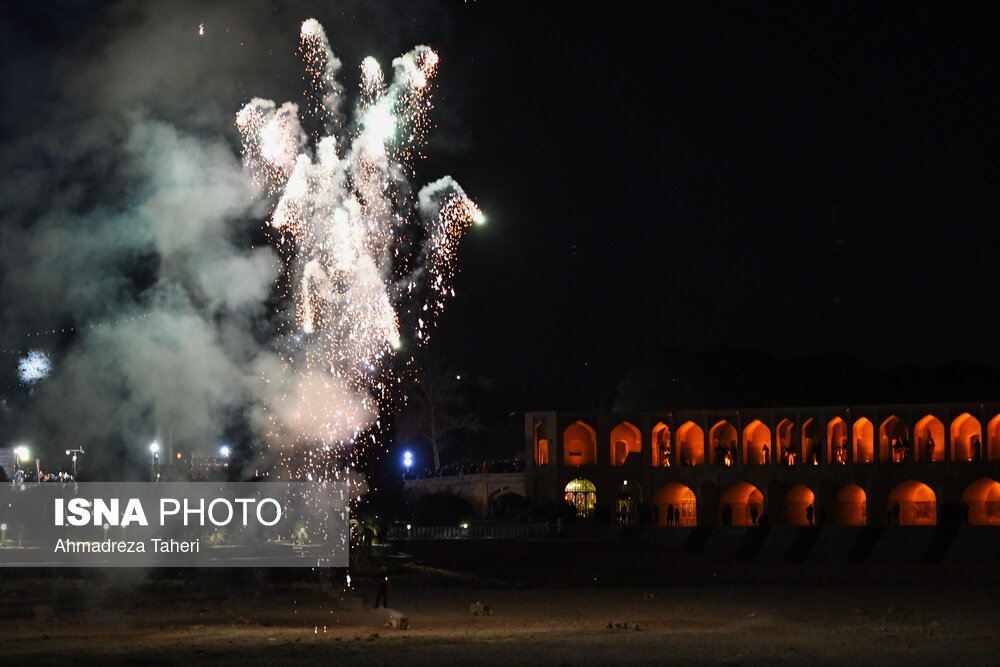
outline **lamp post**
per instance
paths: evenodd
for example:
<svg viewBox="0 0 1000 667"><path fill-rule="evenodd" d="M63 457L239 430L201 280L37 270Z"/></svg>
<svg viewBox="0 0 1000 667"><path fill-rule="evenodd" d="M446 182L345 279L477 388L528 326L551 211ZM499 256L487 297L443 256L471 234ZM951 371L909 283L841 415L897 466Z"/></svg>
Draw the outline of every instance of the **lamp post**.
<svg viewBox="0 0 1000 667"><path fill-rule="evenodd" d="M71 457L72 463L73 475L74 481L77 476L77 467L78 455L81 455L85 453L83 448L81 447L79 448L66 450L66 455Z"/></svg>
<svg viewBox="0 0 1000 667"><path fill-rule="evenodd" d="M159 460L158 456L160 447L158 442L155 441L149 445L149 450L151 454L151 465L152 475L155 481L158 481L159 477L159 473L158 468Z"/></svg>
<svg viewBox="0 0 1000 667"><path fill-rule="evenodd" d="M27 463L30 459L30 452L28 447L24 445L19 445L13 449L15 456L15 473L13 483L18 484L23 483L24 479L24 469L22 463Z"/></svg>
<svg viewBox="0 0 1000 667"><path fill-rule="evenodd" d="M406 469L406 477L409 478L410 474L410 469L413 462L412 452L408 450L404 452L403 459L403 463Z"/></svg>

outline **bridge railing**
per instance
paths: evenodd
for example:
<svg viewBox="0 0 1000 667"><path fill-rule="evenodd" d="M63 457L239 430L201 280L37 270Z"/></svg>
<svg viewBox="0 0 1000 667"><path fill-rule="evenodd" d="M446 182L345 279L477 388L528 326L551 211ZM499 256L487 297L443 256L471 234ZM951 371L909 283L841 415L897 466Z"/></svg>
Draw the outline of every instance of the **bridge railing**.
<svg viewBox="0 0 1000 667"><path fill-rule="evenodd" d="M545 523L533 523L531 524L469 524L465 527L459 526L395 526L388 528L387 539L392 541L409 540L485 539L512 539L543 538L548 536L548 529Z"/></svg>

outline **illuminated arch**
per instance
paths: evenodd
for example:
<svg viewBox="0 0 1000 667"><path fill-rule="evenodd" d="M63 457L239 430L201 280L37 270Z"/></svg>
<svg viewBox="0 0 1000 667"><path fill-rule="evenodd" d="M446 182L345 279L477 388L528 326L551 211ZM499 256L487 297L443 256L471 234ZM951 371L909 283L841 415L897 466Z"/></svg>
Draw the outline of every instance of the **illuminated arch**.
<svg viewBox="0 0 1000 667"><path fill-rule="evenodd" d="M638 510L643 501L642 488L638 481L625 479L618 487L618 495L613 507L614 518L619 525L631 526L638 524Z"/></svg>
<svg viewBox="0 0 1000 667"><path fill-rule="evenodd" d="M988 422L988 457L990 461L1000 460L1000 413Z"/></svg>
<svg viewBox="0 0 1000 667"><path fill-rule="evenodd" d="M639 454L641 451L641 433L634 425L628 422L623 422L610 431L610 441L611 465L616 467L624 465L627 458L631 453Z"/></svg>
<svg viewBox="0 0 1000 667"><path fill-rule="evenodd" d="M961 461L981 460L983 456L982 439L982 429L979 421L968 413L962 413L951 423L952 460Z"/></svg>
<svg viewBox="0 0 1000 667"><path fill-rule="evenodd" d="M892 523L899 525L937 525L936 496L931 488L925 484L916 480L909 480L897 486L890 492L887 503L888 509L893 518Z"/></svg>
<svg viewBox="0 0 1000 667"><path fill-rule="evenodd" d="M697 507L695 494L689 487L675 482L671 482L660 488L653 498L653 504L657 509L657 525L662 526L670 525L688 527L697 526ZM674 518L668 518L668 511L674 514Z"/></svg>
<svg viewBox="0 0 1000 667"><path fill-rule="evenodd" d="M581 421L577 421L565 429L563 435L563 444L564 464L568 466L575 466L594 465L596 461L596 432L592 427Z"/></svg>
<svg viewBox="0 0 1000 667"><path fill-rule="evenodd" d="M547 435L547 430L545 422L539 420L534 427L534 439L535 461L536 465L541 466L549 463L549 441Z"/></svg>
<svg viewBox="0 0 1000 667"><path fill-rule="evenodd" d="M854 449L854 461L857 463L869 463L874 462L874 428L872 422L865 417L862 417L855 421L853 427Z"/></svg>
<svg viewBox="0 0 1000 667"><path fill-rule="evenodd" d="M803 463L817 465L822 459L822 446L820 429L818 421L814 418L808 418L802 425L801 433L802 445Z"/></svg>
<svg viewBox="0 0 1000 667"><path fill-rule="evenodd" d="M592 515L596 504L596 488L591 481L583 478L577 478L570 481L565 488L564 500L575 508L578 516L586 517Z"/></svg>
<svg viewBox="0 0 1000 667"><path fill-rule="evenodd" d="M828 461L837 464L846 464L850 456L848 448L847 426L844 420L839 416L832 419L827 426L827 435Z"/></svg>
<svg viewBox="0 0 1000 667"><path fill-rule="evenodd" d="M914 454L915 460L924 462L933 461L943 461L945 457L945 433L943 423L933 415L929 414L919 420L914 427Z"/></svg>
<svg viewBox="0 0 1000 667"><path fill-rule="evenodd" d="M715 465L723 465L730 466L735 464L735 453L733 453L737 440L737 432L734 426L726 420L721 420L711 427L709 436L711 463Z"/></svg>
<svg viewBox="0 0 1000 667"><path fill-rule="evenodd" d="M773 460L773 453L771 449L771 433L769 428L759 420L754 420L743 429L744 465L763 465Z"/></svg>
<svg viewBox="0 0 1000 667"><path fill-rule="evenodd" d="M782 510L782 524L801 526L811 525L815 520L815 494L807 487L800 484L791 488L785 495Z"/></svg>
<svg viewBox="0 0 1000 667"><path fill-rule="evenodd" d="M704 433L703 429L692 421L688 421L678 428L677 435L681 464L695 466L704 464Z"/></svg>
<svg viewBox="0 0 1000 667"><path fill-rule="evenodd" d="M653 467L669 467L671 464L672 446L670 428L661 421L652 429L652 463Z"/></svg>
<svg viewBox="0 0 1000 667"><path fill-rule="evenodd" d="M849 526L857 526L866 525L867 517L866 494L861 487L853 483L849 483L840 489L835 498L834 517L834 525Z"/></svg>
<svg viewBox="0 0 1000 667"><path fill-rule="evenodd" d="M906 425L900 418L895 415L891 415L882 424L879 429L879 461L882 462L897 460L893 457L906 457L905 449L899 448L894 451L892 447L893 440L902 443L908 441L908 430Z"/></svg>
<svg viewBox="0 0 1000 667"><path fill-rule="evenodd" d="M793 421L787 418L779 422L776 428L776 444L775 451L770 454L779 458L777 459L782 462L801 463L802 461L801 452L797 451L794 442L794 429L795 425Z"/></svg>
<svg viewBox="0 0 1000 667"><path fill-rule="evenodd" d="M753 525L754 509L758 522L764 511L763 494L753 485L741 480L726 489L720 496L719 511L719 520L721 525L744 526Z"/></svg>
<svg viewBox="0 0 1000 667"><path fill-rule="evenodd" d="M967 512L965 519L969 525L1000 525L1000 483L993 479L984 477L971 484L963 493L961 499L963 506L963 513Z"/></svg>

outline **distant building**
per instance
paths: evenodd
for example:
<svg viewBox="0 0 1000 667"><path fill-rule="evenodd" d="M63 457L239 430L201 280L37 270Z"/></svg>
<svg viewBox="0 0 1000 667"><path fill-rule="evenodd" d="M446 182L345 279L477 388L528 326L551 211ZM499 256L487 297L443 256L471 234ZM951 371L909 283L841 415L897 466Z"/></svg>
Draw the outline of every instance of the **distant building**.
<svg viewBox="0 0 1000 667"><path fill-rule="evenodd" d="M710 410L640 413L572 412L533 412L525 414L526 493L535 504L570 502L581 516L595 516L626 525L653 523L664 526L783 524L872 525L934 525L938 523L1000 524L1000 402Z"/></svg>

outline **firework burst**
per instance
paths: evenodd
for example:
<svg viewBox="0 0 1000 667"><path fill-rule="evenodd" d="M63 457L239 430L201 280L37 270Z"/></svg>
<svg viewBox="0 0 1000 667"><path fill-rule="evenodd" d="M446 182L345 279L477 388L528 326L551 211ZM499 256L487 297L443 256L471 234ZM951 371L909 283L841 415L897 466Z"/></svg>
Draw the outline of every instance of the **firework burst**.
<svg viewBox="0 0 1000 667"><path fill-rule="evenodd" d="M322 26L312 18L302 24L299 52L305 62L305 117L316 130L306 133L297 105L254 98L237 113L236 124L242 134L244 160L260 186L277 200L268 223L288 265L283 279L294 307L285 324L281 342L286 367L283 403L273 411L273 435L283 449L293 476L328 479L330 459L381 427L378 414L400 379L394 378L388 362L406 342L425 343L430 329L452 291L458 242L470 223L483 221L478 207L449 176L414 192L408 183L425 142L438 56L430 47L419 46L392 61L392 80L388 83L376 59L368 57L361 63L359 92L350 118L344 114L345 89L336 79L342 63L334 56Z"/></svg>

